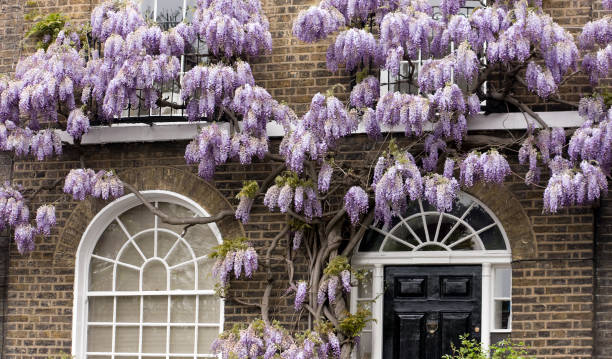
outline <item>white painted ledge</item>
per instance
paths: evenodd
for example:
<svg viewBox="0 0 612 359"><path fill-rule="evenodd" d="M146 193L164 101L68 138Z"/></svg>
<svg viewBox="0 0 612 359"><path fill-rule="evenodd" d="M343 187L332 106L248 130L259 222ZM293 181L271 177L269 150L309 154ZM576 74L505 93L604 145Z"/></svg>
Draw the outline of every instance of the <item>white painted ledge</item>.
<svg viewBox="0 0 612 359"><path fill-rule="evenodd" d="M111 126L93 126L81 140L81 144L88 145L115 143L146 142L155 142L189 140L196 136L199 128L210 125L206 122L166 122L164 123L154 123L150 125L142 123L120 124L115 124ZM496 113L488 115L480 114L468 121L468 130L507 130L526 129L527 120L534 123L532 118L526 117L521 113ZM558 127L569 128L578 127L583 123L583 119L578 115L577 111L559 111L557 112L538 112L542 119L551 127ZM267 129L269 137L280 137L284 135L283 127L276 123L270 123ZM63 141L73 145L74 139L64 131L60 131L60 135ZM403 132L403 128L399 127L384 130L387 132ZM361 123L356 133L366 133ZM228 124L222 123L221 126L229 130Z"/></svg>

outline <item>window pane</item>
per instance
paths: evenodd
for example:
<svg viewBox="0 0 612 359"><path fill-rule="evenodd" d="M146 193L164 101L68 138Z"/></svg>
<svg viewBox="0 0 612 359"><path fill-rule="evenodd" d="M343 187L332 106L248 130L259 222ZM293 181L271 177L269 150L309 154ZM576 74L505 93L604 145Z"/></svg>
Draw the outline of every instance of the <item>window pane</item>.
<svg viewBox="0 0 612 359"><path fill-rule="evenodd" d="M167 323L167 316L168 298L165 296L145 296L143 299L143 321L151 323Z"/></svg>
<svg viewBox="0 0 612 359"><path fill-rule="evenodd" d="M155 244L154 233L155 232L152 231L141 234L133 240L147 258L152 258L154 255L154 248Z"/></svg>
<svg viewBox="0 0 612 359"><path fill-rule="evenodd" d="M155 0L137 0L137 1L140 5L141 12L145 18L146 19L153 19L154 10L155 4Z"/></svg>
<svg viewBox="0 0 612 359"><path fill-rule="evenodd" d="M128 238L127 237L116 221L113 221L106 229L101 236L97 243L93 253L100 256L112 259L116 259L118 253L121 248Z"/></svg>
<svg viewBox="0 0 612 359"><path fill-rule="evenodd" d="M368 298L366 299L372 298L373 294L372 293L372 269L368 269L365 273L365 277L361 280L359 281L358 288L358 298Z"/></svg>
<svg viewBox="0 0 612 359"><path fill-rule="evenodd" d="M131 296L129 297L117 297L117 322L140 323L140 296Z"/></svg>
<svg viewBox="0 0 612 359"><path fill-rule="evenodd" d="M193 17L193 15L197 5L197 0L186 0L186 8L185 19L189 22L191 22L191 20Z"/></svg>
<svg viewBox="0 0 612 359"><path fill-rule="evenodd" d="M156 291L167 290L167 273L166 268L162 262L158 260L152 260L146 264L146 265L143 269L143 285L142 289L146 291Z"/></svg>
<svg viewBox="0 0 612 359"><path fill-rule="evenodd" d="M494 329L509 329L509 323L511 311L511 302L507 300L495 300L494 311Z"/></svg>
<svg viewBox="0 0 612 359"><path fill-rule="evenodd" d="M129 233L133 236L142 231L146 229L154 228L154 215L144 205L140 205L129 210L122 214L119 218Z"/></svg>
<svg viewBox="0 0 612 359"><path fill-rule="evenodd" d="M177 236L176 235L161 231L158 231L158 250L157 257L164 258L177 240Z"/></svg>
<svg viewBox="0 0 612 359"><path fill-rule="evenodd" d="M506 250L506 245L503 236L498 226L495 226L480 234L480 237L487 250Z"/></svg>
<svg viewBox="0 0 612 359"><path fill-rule="evenodd" d="M123 291L137 291L139 288L139 271L121 265L117 265L116 290Z"/></svg>
<svg viewBox="0 0 612 359"><path fill-rule="evenodd" d="M170 329L170 353L194 353L194 347L195 327L174 327Z"/></svg>
<svg viewBox="0 0 612 359"><path fill-rule="evenodd" d="M183 0L157 0L157 22L161 24L166 23L170 27L175 26L178 22L182 21ZM165 25L163 28L167 28Z"/></svg>
<svg viewBox="0 0 612 359"><path fill-rule="evenodd" d="M484 208L476 203L464 220L469 223L472 228L476 231L490 224L494 223L494 221Z"/></svg>
<svg viewBox="0 0 612 359"><path fill-rule="evenodd" d="M184 237L187 242L191 247L196 257L200 257L209 254L213 248L219 244L216 237L213 233L209 225L198 225L188 229Z"/></svg>
<svg viewBox="0 0 612 359"><path fill-rule="evenodd" d="M198 354L211 354L211 347L214 340L218 337L219 333L219 328L209 327L202 327L198 329Z"/></svg>
<svg viewBox="0 0 612 359"><path fill-rule="evenodd" d="M361 336L360 345L359 343L357 359L358 358L363 359L367 359L371 358L372 348L372 333L370 332L363 332Z"/></svg>
<svg viewBox="0 0 612 359"><path fill-rule="evenodd" d="M122 352L129 353L138 352L139 338L139 327L117 327L116 330L115 344L116 346L115 352Z"/></svg>
<svg viewBox="0 0 612 359"><path fill-rule="evenodd" d="M198 289L201 290L210 289L214 289L216 282L212 275L212 268L216 260L209 258L204 258L198 261Z"/></svg>
<svg viewBox="0 0 612 359"><path fill-rule="evenodd" d="M143 327L143 336L142 349L144 353L166 353L166 327Z"/></svg>
<svg viewBox="0 0 612 359"><path fill-rule="evenodd" d="M195 290L195 267L193 263L189 264L183 265L176 268L171 271L171 290Z"/></svg>
<svg viewBox="0 0 612 359"><path fill-rule="evenodd" d="M174 266L179 264L184 263L190 260L195 259L191 254L185 243L181 239L174 247L169 254L166 260L169 266Z"/></svg>
<svg viewBox="0 0 612 359"><path fill-rule="evenodd" d="M172 203L162 202L158 204L158 208L165 213L171 213L175 216L180 217L193 217L195 214L188 209L182 206ZM170 225L161 221L160 220L158 224L160 228L165 228L170 230L180 235L185 227L185 225ZM168 0L173 1L175 0Z"/></svg>
<svg viewBox="0 0 612 359"><path fill-rule="evenodd" d="M200 295L199 300L199 314L198 323L216 323L220 322L220 300L216 296L212 296Z"/></svg>
<svg viewBox="0 0 612 359"><path fill-rule="evenodd" d="M112 322L113 318L113 313L114 297L89 297L88 300L88 322Z"/></svg>
<svg viewBox="0 0 612 359"><path fill-rule="evenodd" d="M171 322L176 323L195 323L195 311L196 307L195 296L173 296L171 299Z"/></svg>
<svg viewBox="0 0 612 359"><path fill-rule="evenodd" d="M111 291L112 289L113 263L112 263L94 258L91 258L90 268L89 285L89 291Z"/></svg>
<svg viewBox="0 0 612 359"><path fill-rule="evenodd" d="M110 352L112 348L111 346L112 342L112 327L100 327L90 326L88 329L88 337L87 350L90 352ZM95 338L95 340L91 339Z"/></svg>
<svg viewBox="0 0 612 359"><path fill-rule="evenodd" d="M495 268L495 283L494 296L500 298L510 298L511 296L512 279L511 278L511 268L504 267L500 268Z"/></svg>
<svg viewBox="0 0 612 359"><path fill-rule="evenodd" d="M119 259L120 262L133 265L139 268L144 262L143 258L137 250L135 246L131 242L126 245Z"/></svg>

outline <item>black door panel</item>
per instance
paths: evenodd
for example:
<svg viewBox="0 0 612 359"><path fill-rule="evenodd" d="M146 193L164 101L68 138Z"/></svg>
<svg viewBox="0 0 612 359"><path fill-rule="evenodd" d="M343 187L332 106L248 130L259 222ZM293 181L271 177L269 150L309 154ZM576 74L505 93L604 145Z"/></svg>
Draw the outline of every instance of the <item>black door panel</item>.
<svg viewBox="0 0 612 359"><path fill-rule="evenodd" d="M478 338L479 334L481 306L481 266L405 266L401 267L385 267L384 317L383 323L384 339L383 358L388 359L440 359L442 355L450 353L451 342L457 345L459 335L466 334Z"/></svg>

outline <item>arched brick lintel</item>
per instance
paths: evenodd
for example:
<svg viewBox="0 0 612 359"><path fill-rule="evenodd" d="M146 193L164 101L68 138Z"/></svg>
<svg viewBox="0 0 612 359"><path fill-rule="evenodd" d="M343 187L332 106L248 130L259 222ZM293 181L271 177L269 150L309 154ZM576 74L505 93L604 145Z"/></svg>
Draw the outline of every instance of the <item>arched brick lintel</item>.
<svg viewBox="0 0 612 359"><path fill-rule="evenodd" d="M535 236L529 219L521 204L507 187L496 185L488 185L478 184L464 191L477 198L487 206L497 217L500 221L508 237L511 247L513 260L533 259L537 258L537 248Z"/></svg>
<svg viewBox="0 0 612 359"><path fill-rule="evenodd" d="M123 180L132 184L140 190L166 190L181 194L195 201L210 214L213 215L221 210L232 209L231 205L221 193L209 183L189 172L171 167L140 167L119 172L119 177ZM80 202L72 212L63 228L55 250L53 261L55 267L73 267L75 263L75 255L82 236L90 222L99 211L109 203L92 197ZM232 217L227 217L216 223L221 233L224 238L233 238L246 235L241 223Z"/></svg>

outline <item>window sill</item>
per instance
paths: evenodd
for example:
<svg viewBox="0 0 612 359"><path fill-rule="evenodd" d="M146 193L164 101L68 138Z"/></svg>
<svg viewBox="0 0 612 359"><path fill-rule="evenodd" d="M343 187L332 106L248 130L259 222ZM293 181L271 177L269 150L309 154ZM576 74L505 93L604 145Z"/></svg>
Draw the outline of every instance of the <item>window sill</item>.
<svg viewBox="0 0 612 359"><path fill-rule="evenodd" d="M109 126L94 126L81 138L81 145L91 145L114 143L147 142L157 142L191 140L197 135L199 127L208 126L208 122L155 122L149 125L144 123L116 124ZM526 129L527 120L521 112L516 113L495 113L487 115L479 114L468 122L468 131L495 130L517 130ZM572 128L581 126L584 121L579 115L577 111L555 111L551 112L537 112L549 126L554 127ZM284 133L283 127L276 123L269 123L267 128L268 136L273 137L282 137ZM70 144L74 144L74 139L66 131L59 131L62 141ZM405 132L401 125L391 128L384 128L382 132ZM365 133L365 127L361 123L356 133L361 134ZM220 127L229 130L228 123L221 123ZM531 118L529 122L535 122Z"/></svg>

